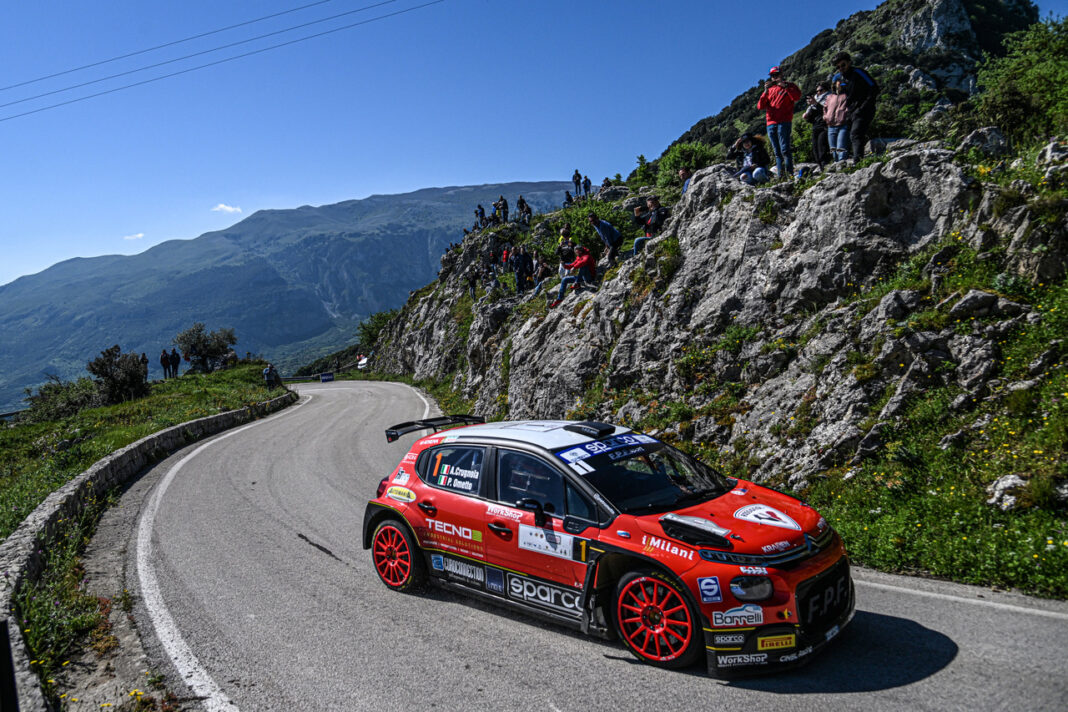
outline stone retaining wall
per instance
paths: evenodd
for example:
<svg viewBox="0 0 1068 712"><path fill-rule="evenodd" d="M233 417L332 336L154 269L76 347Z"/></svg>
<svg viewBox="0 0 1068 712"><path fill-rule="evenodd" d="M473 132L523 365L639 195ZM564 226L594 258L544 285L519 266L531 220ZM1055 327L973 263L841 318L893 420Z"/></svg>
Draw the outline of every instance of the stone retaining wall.
<svg viewBox="0 0 1068 712"><path fill-rule="evenodd" d="M14 594L24 582L34 582L41 576L44 563L42 546L54 536L59 521L79 514L90 497L107 492L131 479L151 464L160 460L188 444L272 413L296 401L299 396L293 391L267 402L183 423L152 434L103 458L46 498L0 546L0 602L6 615L14 610ZM25 644L16 619L7 618L18 693L19 709L23 712L47 712L48 708L35 674L31 669Z"/></svg>

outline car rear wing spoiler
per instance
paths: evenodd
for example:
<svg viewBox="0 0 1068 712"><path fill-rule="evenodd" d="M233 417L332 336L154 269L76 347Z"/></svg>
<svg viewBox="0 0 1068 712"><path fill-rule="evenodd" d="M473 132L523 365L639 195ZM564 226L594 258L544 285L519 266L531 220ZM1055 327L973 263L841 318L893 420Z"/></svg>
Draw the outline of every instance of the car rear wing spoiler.
<svg viewBox="0 0 1068 712"><path fill-rule="evenodd" d="M485 422L484 418L477 416L457 414L400 423L385 430L387 442L392 442L409 433L430 428L436 432L441 429L450 425L469 424L481 424Z"/></svg>

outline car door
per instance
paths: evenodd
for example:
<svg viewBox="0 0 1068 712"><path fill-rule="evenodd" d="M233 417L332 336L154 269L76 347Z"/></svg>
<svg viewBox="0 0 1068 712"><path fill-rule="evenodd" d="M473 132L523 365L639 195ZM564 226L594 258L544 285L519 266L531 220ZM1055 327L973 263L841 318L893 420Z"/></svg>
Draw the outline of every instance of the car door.
<svg viewBox="0 0 1068 712"><path fill-rule="evenodd" d="M429 449L420 457L418 471L425 486L419 488L415 504L418 509L416 532L420 545L428 554L431 573L481 588L485 581L485 568L478 564L486 559L485 501L481 499L488 487L484 473L487 448L463 445L446 445Z"/></svg>
<svg viewBox="0 0 1068 712"><path fill-rule="evenodd" d="M533 454L499 447L496 452L497 503L487 506L487 556L490 561L511 570L578 588L584 585L590 544L599 530L594 524L596 510L586 497L570 483L565 475L547 461ZM570 527L581 533L570 533L564 529L565 516ZM540 513L533 508L535 504L541 509ZM514 593L509 585L508 596Z"/></svg>

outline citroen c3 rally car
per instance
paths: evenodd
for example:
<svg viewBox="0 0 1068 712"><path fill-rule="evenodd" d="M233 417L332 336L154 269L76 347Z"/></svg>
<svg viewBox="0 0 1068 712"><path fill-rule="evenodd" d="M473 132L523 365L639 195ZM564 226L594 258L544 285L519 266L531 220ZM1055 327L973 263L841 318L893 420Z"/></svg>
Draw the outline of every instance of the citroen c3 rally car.
<svg viewBox="0 0 1068 712"><path fill-rule="evenodd" d="M618 636L639 660L663 667L684 667L705 655L710 673L719 675L775 669L805 662L849 624L854 612L854 589L842 540L820 514L798 500L747 481L730 479L653 437L600 422L537 421L485 423L473 416L447 416L399 424L385 431L389 442L416 430L436 430L416 442L389 477L383 478L365 513L363 539L383 584L397 591L416 590L428 581L607 638ZM439 432L439 427L468 425Z"/></svg>

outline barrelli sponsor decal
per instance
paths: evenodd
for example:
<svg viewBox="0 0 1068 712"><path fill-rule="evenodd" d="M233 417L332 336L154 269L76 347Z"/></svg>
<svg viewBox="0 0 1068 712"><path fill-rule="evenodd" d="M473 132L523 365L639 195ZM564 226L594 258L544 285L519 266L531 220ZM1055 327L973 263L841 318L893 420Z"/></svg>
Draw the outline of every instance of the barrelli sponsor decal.
<svg viewBox="0 0 1068 712"><path fill-rule="evenodd" d="M409 503L415 500L416 496L414 492L407 488L399 486L390 486L386 491L387 496L399 502Z"/></svg>
<svg viewBox="0 0 1068 712"><path fill-rule="evenodd" d="M796 636L793 634L783 634L785 635L770 636L758 638L758 650L762 651L769 650L779 650L793 648L796 644Z"/></svg>
<svg viewBox="0 0 1068 712"><path fill-rule="evenodd" d="M586 561L587 549L587 540L576 538L570 535L546 529L524 525L520 525L519 530L518 544L519 548L569 560Z"/></svg>
<svg viewBox="0 0 1068 712"><path fill-rule="evenodd" d="M722 602L722 594L718 577L703 577L697 579L699 592L703 603L715 603Z"/></svg>
<svg viewBox="0 0 1068 712"><path fill-rule="evenodd" d="M642 543L644 552L650 554L655 554L661 552L671 554L692 561L694 557L693 550L675 544L670 541L653 536L642 535Z"/></svg>
<svg viewBox="0 0 1068 712"><path fill-rule="evenodd" d="M761 625L764 620L762 607L755 604L745 604L745 605L724 611L714 611L712 620L713 626L724 627L747 627Z"/></svg>
<svg viewBox="0 0 1068 712"><path fill-rule="evenodd" d="M557 612L575 616L581 614L579 592L562 588L554 585L517 576L509 573L507 577L508 583L507 592L509 597L515 600L545 608Z"/></svg>
<svg viewBox="0 0 1068 712"><path fill-rule="evenodd" d="M749 654L721 655L717 656L717 665L721 667L729 667L747 665L762 665L767 663L768 654L764 653L758 654Z"/></svg>
<svg viewBox="0 0 1068 712"><path fill-rule="evenodd" d="M769 506L761 504L751 504L736 510L733 516L737 519L743 520L765 525L800 531L801 527L791 518L785 514Z"/></svg>

